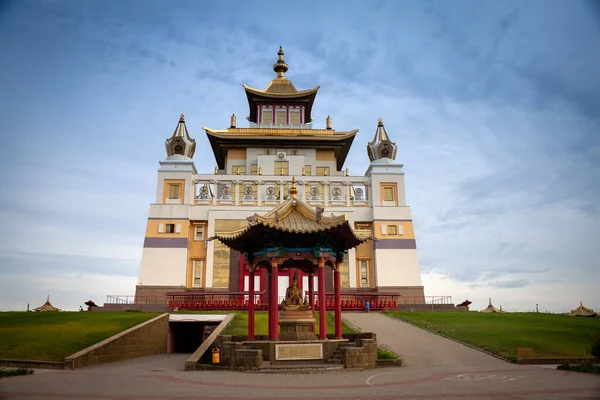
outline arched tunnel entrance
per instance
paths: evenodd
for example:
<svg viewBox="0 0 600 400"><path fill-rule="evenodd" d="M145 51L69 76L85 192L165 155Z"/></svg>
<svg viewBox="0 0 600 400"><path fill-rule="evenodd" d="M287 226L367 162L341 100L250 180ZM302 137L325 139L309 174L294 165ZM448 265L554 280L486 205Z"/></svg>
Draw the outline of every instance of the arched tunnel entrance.
<svg viewBox="0 0 600 400"><path fill-rule="evenodd" d="M171 314L169 318L169 329L168 336L167 353L193 353L208 337L227 315L188 314Z"/></svg>

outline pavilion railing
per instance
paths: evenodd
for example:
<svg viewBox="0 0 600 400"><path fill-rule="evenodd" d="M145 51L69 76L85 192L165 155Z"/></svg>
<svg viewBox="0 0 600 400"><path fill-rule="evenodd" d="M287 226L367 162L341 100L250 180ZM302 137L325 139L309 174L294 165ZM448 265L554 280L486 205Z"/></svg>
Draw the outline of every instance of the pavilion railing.
<svg viewBox="0 0 600 400"><path fill-rule="evenodd" d="M247 310L249 305L249 297L248 292L171 292L164 296L150 296L108 295L106 304L143 304L164 305L172 309L209 310ZM368 300L371 310L395 309L412 305L420 309L431 307L440 304L453 305L452 296L401 296L394 293L372 292L342 292L340 298L342 310L351 311L364 310ZM268 297L264 292L256 291L254 301L256 311L266 310L268 306ZM325 299L326 309L332 311L335 307L334 293L326 293ZM319 307L319 294L315 291L313 306L315 310ZM282 302L284 297L278 296L278 305ZM309 296L306 291L305 296Z"/></svg>

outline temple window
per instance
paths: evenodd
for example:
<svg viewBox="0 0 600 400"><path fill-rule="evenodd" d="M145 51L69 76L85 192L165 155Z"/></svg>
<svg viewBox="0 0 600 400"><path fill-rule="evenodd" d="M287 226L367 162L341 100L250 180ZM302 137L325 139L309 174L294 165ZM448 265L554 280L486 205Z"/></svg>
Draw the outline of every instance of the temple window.
<svg viewBox="0 0 600 400"><path fill-rule="evenodd" d="M356 230L369 231L370 231L370 225L367 223L357 223L356 226Z"/></svg>
<svg viewBox="0 0 600 400"><path fill-rule="evenodd" d="M286 124L286 114L287 114L286 110L277 110L276 113L276 121L275 123L279 125L283 125Z"/></svg>
<svg viewBox="0 0 600 400"><path fill-rule="evenodd" d="M309 176L313 175L312 174L311 165L305 165L304 168L304 175Z"/></svg>
<svg viewBox="0 0 600 400"><path fill-rule="evenodd" d="M350 286L349 265L349 258L345 256L343 261L340 265L340 281L341 287L349 288Z"/></svg>
<svg viewBox="0 0 600 400"><path fill-rule="evenodd" d="M244 165L232 165L232 174L243 175L247 174L246 173L246 166Z"/></svg>
<svg viewBox="0 0 600 400"><path fill-rule="evenodd" d="M251 164L251 175L258 175L258 164Z"/></svg>
<svg viewBox="0 0 600 400"><path fill-rule="evenodd" d="M360 259L359 262L360 283L360 287L369 287L369 260Z"/></svg>
<svg viewBox="0 0 600 400"><path fill-rule="evenodd" d="M386 201L394 201L394 188L390 186L384 186L383 189L383 200Z"/></svg>
<svg viewBox="0 0 600 400"><path fill-rule="evenodd" d="M169 187L169 199L179 199L180 187L180 185L178 184L170 184Z"/></svg>
<svg viewBox="0 0 600 400"><path fill-rule="evenodd" d="M204 239L204 227L206 227L202 224L203 225L195 225L194 230L194 240L199 241L205 240Z"/></svg>
<svg viewBox="0 0 600 400"><path fill-rule="evenodd" d="M330 168L328 167L321 167L317 166L316 169L316 175L319 176L329 176L330 174Z"/></svg>
<svg viewBox="0 0 600 400"><path fill-rule="evenodd" d="M229 287L230 257L230 249L225 245L216 239L214 242L213 275L213 287L227 288ZM215 220L215 234L219 233L230 232L247 226L249 221L245 220Z"/></svg>
<svg viewBox="0 0 600 400"><path fill-rule="evenodd" d="M204 264L204 259L198 259L193 261L193 286L196 287L203 287Z"/></svg>
<svg viewBox="0 0 600 400"><path fill-rule="evenodd" d="M287 161L275 161L274 164L274 175L289 175L289 162Z"/></svg>
<svg viewBox="0 0 600 400"><path fill-rule="evenodd" d="M273 111L271 110L263 110L262 119L262 123L265 124L271 124L273 120Z"/></svg>
<svg viewBox="0 0 600 400"><path fill-rule="evenodd" d="M175 224L165 224L165 233L175 233Z"/></svg>
<svg viewBox="0 0 600 400"><path fill-rule="evenodd" d="M299 111L290 110L289 116L290 118L290 124L293 125L299 125L300 123L300 115Z"/></svg>
<svg viewBox="0 0 600 400"><path fill-rule="evenodd" d="M177 143L174 147L174 154L183 155L183 146L179 143Z"/></svg>
<svg viewBox="0 0 600 400"><path fill-rule="evenodd" d="M388 225L387 228L387 234L390 235L397 235L397 226L395 225Z"/></svg>

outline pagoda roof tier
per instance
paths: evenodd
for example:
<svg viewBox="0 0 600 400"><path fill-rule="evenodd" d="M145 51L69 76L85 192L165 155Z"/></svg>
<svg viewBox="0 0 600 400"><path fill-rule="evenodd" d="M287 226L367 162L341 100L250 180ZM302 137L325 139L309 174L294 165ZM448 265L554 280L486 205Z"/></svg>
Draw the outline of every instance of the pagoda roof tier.
<svg viewBox="0 0 600 400"><path fill-rule="evenodd" d="M355 136L358 130L354 130L346 132L337 132L332 129L298 129L276 128L231 128L223 130L215 130L203 126L207 135L220 170L225 168L225 156L229 148L235 148L296 147L316 149L333 149L337 162L336 168L341 171Z"/></svg>
<svg viewBox="0 0 600 400"><path fill-rule="evenodd" d="M269 248L301 248L305 249L328 248L337 253L343 252L373 238L368 234L358 234L352 230L345 215L332 216L323 216L324 208L320 207L316 210L297 198L290 198L262 216L255 214L247 218L249 225L244 228L225 233L217 234L208 240L217 239L230 248L245 253L257 252ZM291 193L296 190L294 184L292 184Z"/></svg>
<svg viewBox="0 0 600 400"><path fill-rule="evenodd" d="M285 103L290 103L301 104L305 106L304 117L305 121L311 121L311 112L315 97L320 87L320 85L312 89L298 91L288 79L284 78L275 78L269 84L265 90L252 88L244 84L243 86L246 93L249 105L249 121L257 123L258 104L265 104L274 103L278 104Z"/></svg>

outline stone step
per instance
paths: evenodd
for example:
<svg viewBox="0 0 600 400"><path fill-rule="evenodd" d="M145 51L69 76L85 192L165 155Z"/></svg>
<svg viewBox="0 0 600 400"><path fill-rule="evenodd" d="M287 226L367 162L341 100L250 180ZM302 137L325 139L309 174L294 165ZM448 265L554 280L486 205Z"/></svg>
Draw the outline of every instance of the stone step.
<svg viewBox="0 0 600 400"><path fill-rule="evenodd" d="M321 364L293 365L268 365L256 370L248 371L243 372L258 373L269 373L292 374L301 374L299 373L308 374L330 372L336 372L345 370L344 366L340 364L326 364Z"/></svg>

